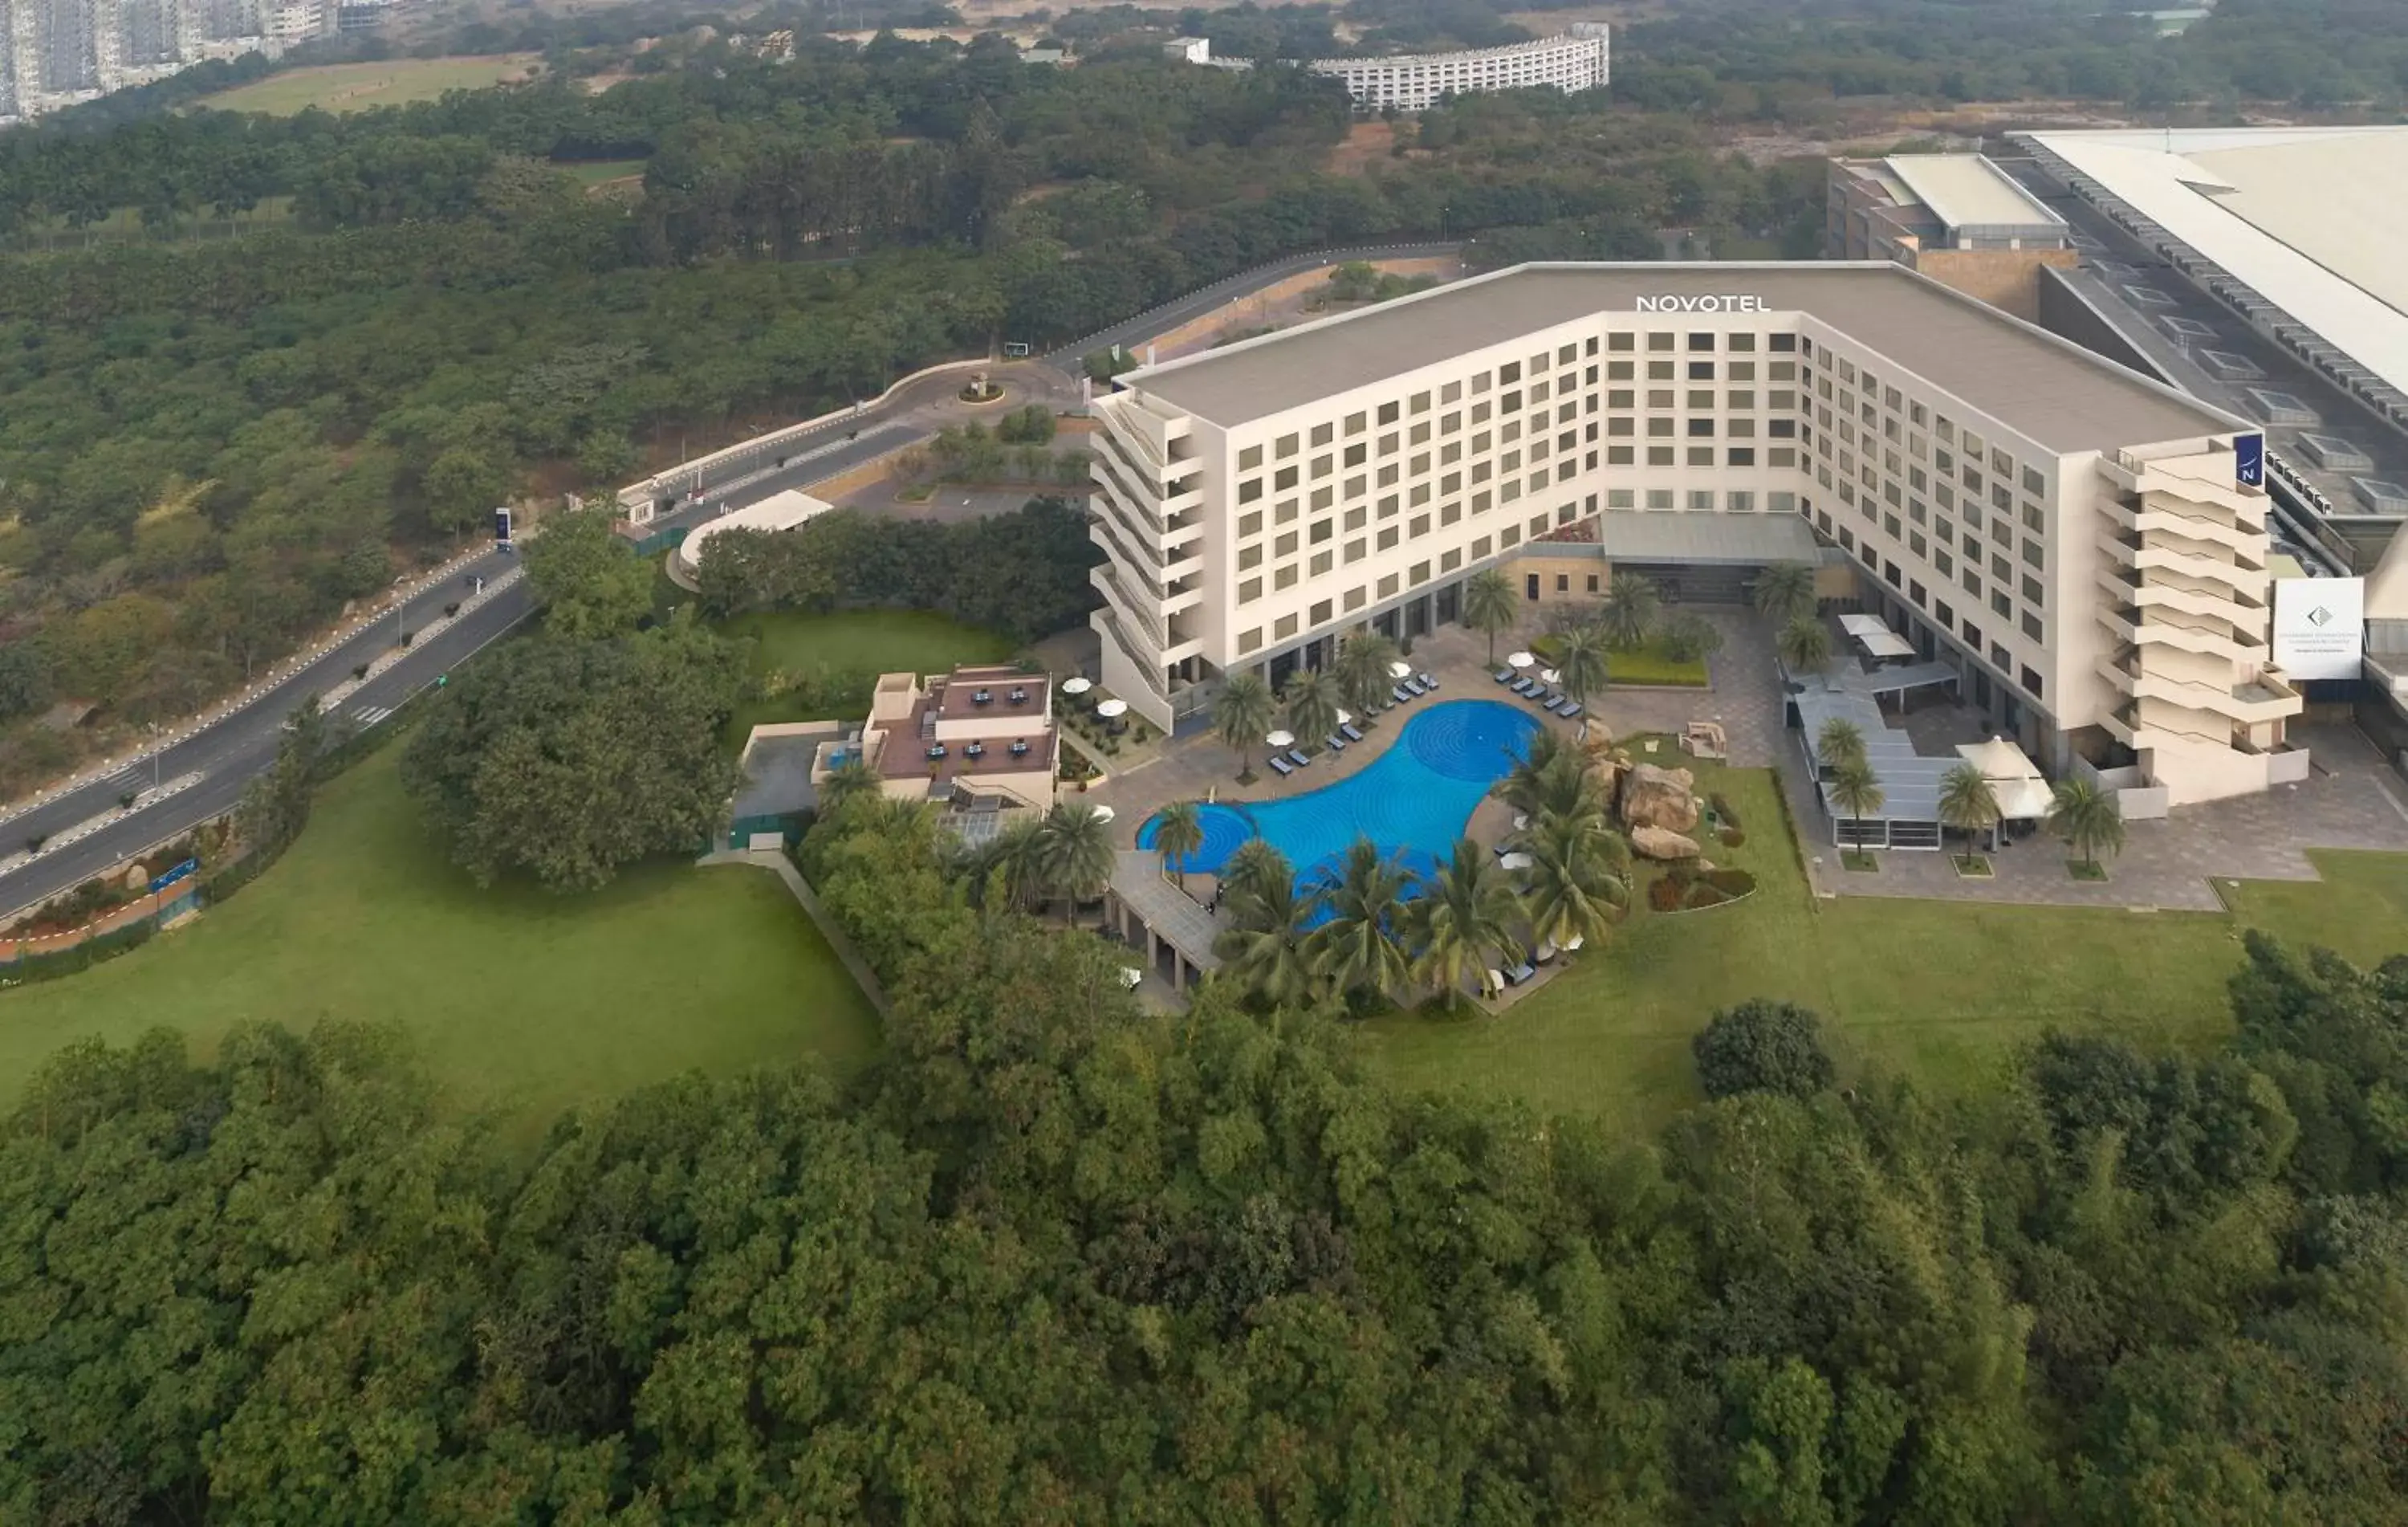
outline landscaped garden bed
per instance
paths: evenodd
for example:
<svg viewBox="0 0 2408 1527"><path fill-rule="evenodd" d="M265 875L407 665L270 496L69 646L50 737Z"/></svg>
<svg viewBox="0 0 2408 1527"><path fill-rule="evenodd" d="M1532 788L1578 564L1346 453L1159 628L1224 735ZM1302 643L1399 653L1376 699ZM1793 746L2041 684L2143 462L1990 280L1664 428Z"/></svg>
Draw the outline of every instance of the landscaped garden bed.
<svg viewBox="0 0 2408 1527"><path fill-rule="evenodd" d="M1700 869L1685 864L1676 864L1649 885L1648 895L1650 909L1661 913L1693 912L1731 904L1752 895L1757 886L1754 876L1745 871L1729 868Z"/></svg>

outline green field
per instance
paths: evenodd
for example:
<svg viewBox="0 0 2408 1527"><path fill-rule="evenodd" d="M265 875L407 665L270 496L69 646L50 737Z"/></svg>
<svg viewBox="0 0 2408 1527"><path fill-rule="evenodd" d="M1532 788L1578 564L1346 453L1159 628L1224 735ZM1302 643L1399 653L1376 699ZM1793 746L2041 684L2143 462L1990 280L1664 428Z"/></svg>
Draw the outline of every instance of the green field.
<svg viewBox="0 0 2408 1527"><path fill-rule="evenodd" d="M1003 661L1015 650L1006 639L929 612L899 610L869 610L821 615L796 612L757 612L734 617L716 627L725 636L756 641L752 668L759 676L780 671L816 682L825 677L908 670L920 675L948 671L959 664ZM741 705L729 724L728 736L738 743L753 726L829 717L807 691ZM866 702L840 719L855 719L866 713Z"/></svg>
<svg viewBox="0 0 2408 1527"><path fill-rule="evenodd" d="M539 62L539 54L520 53L320 65L288 71L204 99L196 104L215 109L289 116L313 107L336 114L434 100L450 91L482 89L523 76L530 65Z"/></svg>
<svg viewBox="0 0 2408 1527"><path fill-rule="evenodd" d="M1715 1009L1756 996L1794 1000L1823 1014L1844 1068L1895 1068L1942 1092L1975 1088L2001 1073L2014 1046L2050 1029L2116 1032L2147 1046L2211 1043L2229 1030L2225 983L2240 962L2240 929L2259 926L2286 938L2327 944L2360 962L2408 950L2408 858L2394 854L2316 854L2324 884L2249 883L2227 894L2237 915L1811 897L1783 827L1771 773L1683 762L1699 771L1701 791L1725 792L1747 831L1740 849L1712 848L1712 858L1753 872L1759 890L1735 906L1666 915L1639 905L1601 958L1593 953L1499 1016L1453 1019L1402 1014L1365 1024L1361 1046L1373 1066L1405 1085L1519 1096L1543 1111L1597 1115L1621 1129L1646 1130L1697 1099L1688 1043Z"/></svg>
<svg viewBox="0 0 2408 1527"><path fill-rule="evenodd" d="M590 187L609 181L641 177L645 173L646 161L638 159L565 164L555 166L585 186Z"/></svg>
<svg viewBox="0 0 2408 1527"><path fill-rule="evenodd" d="M200 920L91 972L0 994L0 1102L13 1096L34 1066L63 1043L89 1034L122 1043L156 1025L181 1028L204 1052L234 1024L267 1018L302 1030L322 1018L397 1023L410 1030L437 1075L462 1100L495 1102L537 1119L570 1102L610 1095L694 1068L719 1073L814 1054L844 1068L861 1062L879 1042L874 1011L783 886L766 870L667 863L637 870L596 896L557 897L526 886L480 892L443 858L398 785L398 747L389 747L326 785L303 838L279 865Z"/></svg>
<svg viewBox="0 0 2408 1527"><path fill-rule="evenodd" d="M1705 687L1711 683L1708 666L1704 658L1677 658L1665 652L1658 643L1639 647L1610 647L1606 666L1610 685ZM1548 665L1555 662L1561 647L1553 637L1542 636L1530 642L1530 650Z"/></svg>

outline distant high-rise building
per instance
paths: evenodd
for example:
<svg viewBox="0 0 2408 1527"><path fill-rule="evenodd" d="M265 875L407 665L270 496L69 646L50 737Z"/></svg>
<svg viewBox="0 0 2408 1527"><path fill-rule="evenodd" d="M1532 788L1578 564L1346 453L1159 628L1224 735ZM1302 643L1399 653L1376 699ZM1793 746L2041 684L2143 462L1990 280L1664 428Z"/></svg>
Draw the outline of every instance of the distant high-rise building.
<svg viewBox="0 0 2408 1527"><path fill-rule="evenodd" d="M291 47L344 31L368 30L417 0L0 0L0 122L28 117L117 89L155 80L209 58L229 59L250 52L279 53Z"/></svg>

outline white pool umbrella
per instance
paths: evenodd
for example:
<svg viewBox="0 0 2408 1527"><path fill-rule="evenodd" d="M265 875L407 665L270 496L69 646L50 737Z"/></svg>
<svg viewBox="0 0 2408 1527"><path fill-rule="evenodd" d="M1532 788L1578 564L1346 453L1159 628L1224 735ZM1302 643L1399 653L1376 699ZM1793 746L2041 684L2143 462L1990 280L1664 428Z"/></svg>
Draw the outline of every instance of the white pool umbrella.
<svg viewBox="0 0 2408 1527"><path fill-rule="evenodd" d="M1064 693L1074 695L1087 693L1093 686L1092 682L1083 676L1075 676L1062 683L1061 688Z"/></svg>
<svg viewBox="0 0 2408 1527"><path fill-rule="evenodd" d="M1508 871L1518 871L1531 868L1534 862L1530 855L1519 852L1512 852L1502 856L1499 860L1499 867Z"/></svg>
<svg viewBox="0 0 2408 1527"><path fill-rule="evenodd" d="M1390 665L1389 670L1393 678L1401 679L1411 676L1413 671L1411 665L1402 661L1396 661Z"/></svg>
<svg viewBox="0 0 2408 1527"><path fill-rule="evenodd" d="M1518 670L1530 668L1536 660L1527 651L1518 651L1509 655L1506 660L1509 666Z"/></svg>
<svg viewBox="0 0 2408 1527"><path fill-rule="evenodd" d="M1097 804L1091 807L1092 815L1096 822L1107 823L1112 822L1116 814L1114 808L1104 804Z"/></svg>
<svg viewBox="0 0 2408 1527"><path fill-rule="evenodd" d="M1116 698L1104 700L1096 707L1096 714L1107 719L1117 718L1126 713L1128 708L1127 701Z"/></svg>
<svg viewBox="0 0 2408 1527"><path fill-rule="evenodd" d="M1354 718L1351 713L1343 709L1340 709L1336 713L1336 718L1339 725L1343 726L1351 723Z"/></svg>
<svg viewBox="0 0 2408 1527"><path fill-rule="evenodd" d="M1540 677L1545 684L1554 684L1560 682L1560 676L1557 670L1550 669L1541 670Z"/></svg>
<svg viewBox="0 0 2408 1527"><path fill-rule="evenodd" d="M1281 729L1270 732L1265 739L1266 744L1277 748L1284 748L1294 744L1295 737L1290 731Z"/></svg>

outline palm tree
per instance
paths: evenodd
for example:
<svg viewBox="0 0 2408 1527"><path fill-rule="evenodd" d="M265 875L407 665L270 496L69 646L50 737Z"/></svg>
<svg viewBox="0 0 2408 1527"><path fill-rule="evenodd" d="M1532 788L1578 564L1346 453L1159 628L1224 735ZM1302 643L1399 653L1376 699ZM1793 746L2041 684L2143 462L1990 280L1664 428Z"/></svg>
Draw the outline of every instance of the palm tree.
<svg viewBox="0 0 2408 1527"><path fill-rule="evenodd" d="M877 775L857 755L836 766L821 783L817 789L818 810L822 815L833 815L851 800L880 792L881 785Z"/></svg>
<svg viewBox="0 0 2408 1527"><path fill-rule="evenodd" d="M1855 723L1842 717L1828 718L1815 735L1815 748L1817 758L1827 772L1851 763L1861 764L1867 761L1867 743L1862 732Z"/></svg>
<svg viewBox="0 0 2408 1527"><path fill-rule="evenodd" d="M1524 901L1534 942L1554 944L1559 948L1600 942L1629 898L1628 848L1621 837L1578 819L1550 817L1522 838L1522 848L1533 861L1522 874Z"/></svg>
<svg viewBox="0 0 2408 1527"><path fill-rule="evenodd" d="M1942 775L1937 809L1942 825L1967 834L1969 860L1974 836L1986 831L1994 833L2001 818L2000 806L1993 787L1977 766L1969 761L1954 766Z"/></svg>
<svg viewBox="0 0 2408 1527"><path fill-rule="evenodd" d="M1199 804L1192 800L1171 802L1162 809L1156 820L1154 844L1166 872L1183 890L1186 859L1202 848L1204 838Z"/></svg>
<svg viewBox="0 0 2408 1527"><path fill-rule="evenodd" d="M1765 567L1757 576L1751 594L1756 612L1780 627L1815 613L1817 607L1814 569L1809 565L1798 562L1775 562Z"/></svg>
<svg viewBox="0 0 2408 1527"><path fill-rule="evenodd" d="M1460 1002L1467 972L1476 978L1484 995L1491 995L1488 971L1517 958L1521 948L1512 930L1524 911L1506 872L1471 839L1459 839L1449 861L1423 882L1422 895L1411 904L1410 923L1419 949L1412 961L1413 975L1441 992L1450 1009Z"/></svg>
<svg viewBox="0 0 2408 1527"><path fill-rule="evenodd" d="M2082 856L2086 867L2098 869L2098 851L2102 848L2119 854L2127 836L2117 796L2079 776L2056 785L2047 825Z"/></svg>
<svg viewBox="0 0 2408 1527"><path fill-rule="evenodd" d="M1596 626L1584 625L1568 630L1557 638L1556 665L1563 689L1583 707L1579 736L1585 742L1587 727L1586 706L1590 695L1604 688L1609 679L1608 645L1604 631Z"/></svg>
<svg viewBox="0 0 2408 1527"><path fill-rule="evenodd" d="M1860 822L1879 812L1885 802L1885 794L1870 765L1860 760L1848 760L1831 771L1825 786L1833 810L1844 820Z"/></svg>
<svg viewBox="0 0 2408 1527"><path fill-rule="evenodd" d="M1602 616L1602 624L1612 645L1626 651L1642 648L1652 637L1660 612L1661 599L1653 580L1637 571L1617 571L1611 577Z"/></svg>
<svg viewBox="0 0 2408 1527"><path fill-rule="evenodd" d="M1502 570L1492 568L1477 572L1466 581L1462 592L1462 619L1466 625L1485 634L1488 640L1488 664L1493 668L1496 662L1495 650L1498 636L1518 623L1521 606L1512 581Z"/></svg>
<svg viewBox="0 0 2408 1527"><path fill-rule="evenodd" d="M1341 643L1333 670L1345 701L1368 720L1371 713L1395 686L1390 666L1400 657L1396 642L1368 626L1348 635Z"/></svg>
<svg viewBox="0 0 2408 1527"><path fill-rule="evenodd" d="M1027 814L1015 812L1013 821L968 857L971 897L976 904L986 905L991 896L1015 910L1025 911L1037 904L1044 890L1041 821Z"/></svg>
<svg viewBox="0 0 2408 1527"><path fill-rule="evenodd" d="M1300 742L1316 744L1335 731L1340 708L1337 686L1332 677L1316 670L1299 669L1288 679L1283 697L1288 724Z"/></svg>
<svg viewBox="0 0 2408 1527"><path fill-rule="evenodd" d="M1300 878L1286 857L1265 839L1254 838L1240 843L1216 873L1216 902L1226 905L1240 891L1250 888L1257 890L1274 886L1297 886Z"/></svg>
<svg viewBox="0 0 2408 1527"><path fill-rule="evenodd" d="M1579 748L1558 741L1555 734L1541 732L1533 742L1528 757L1501 782L1496 792L1532 822L1548 817L1588 818L1602 827L1608 804L1597 777L1589 771L1585 755Z"/></svg>
<svg viewBox="0 0 2408 1527"><path fill-rule="evenodd" d="M1213 706L1213 723L1222 740L1240 753L1240 783L1252 783L1251 749L1268 730L1275 711L1269 685L1258 675L1248 670L1230 674Z"/></svg>
<svg viewBox="0 0 2408 1527"><path fill-rule="evenodd" d="M1783 663L1792 675L1822 672L1831 661L1832 650L1828 630L1820 620L1811 615L1794 617L1782 627L1776 639L1776 648Z"/></svg>
<svg viewBox="0 0 2408 1527"><path fill-rule="evenodd" d="M1331 915L1313 934L1311 950L1318 971L1341 992L1372 991L1385 998L1402 986L1409 974L1409 959L1398 933L1410 875L1398 859L1383 857L1368 838L1355 839L1340 866L1321 877L1312 900Z"/></svg>
<svg viewBox="0 0 2408 1527"><path fill-rule="evenodd" d="M1091 806L1062 801L1048 812L1039 829L1036 858L1047 885L1069 900L1072 917L1080 901L1098 897L1109 883L1114 863L1114 851L1107 820Z"/></svg>
<svg viewBox="0 0 2408 1527"><path fill-rule="evenodd" d="M1314 905L1297 895L1292 877L1250 877L1230 886L1226 897L1231 923L1216 939L1215 951L1224 959L1224 972L1264 1003L1277 1008L1312 998L1318 983L1310 945Z"/></svg>

